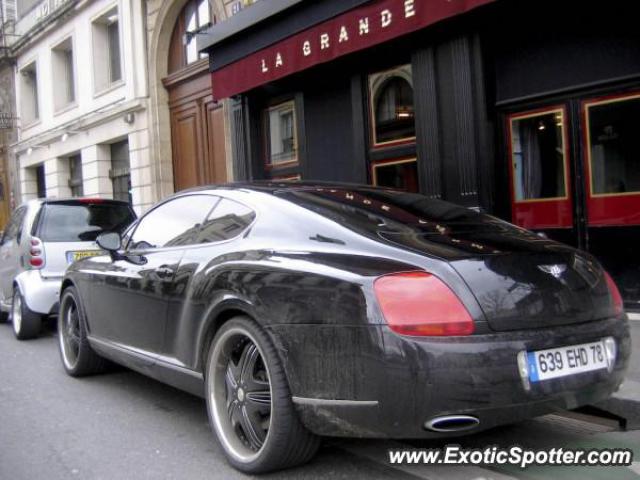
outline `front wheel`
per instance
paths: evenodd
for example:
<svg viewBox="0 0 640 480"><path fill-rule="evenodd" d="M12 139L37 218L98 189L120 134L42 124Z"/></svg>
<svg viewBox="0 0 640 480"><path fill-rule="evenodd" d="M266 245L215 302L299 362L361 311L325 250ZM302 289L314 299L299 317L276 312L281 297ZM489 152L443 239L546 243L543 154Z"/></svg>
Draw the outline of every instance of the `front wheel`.
<svg viewBox="0 0 640 480"><path fill-rule="evenodd" d="M39 335L42 325L42 316L39 314L30 310L27 305L18 287L15 287L13 294L12 304L9 317L12 323L15 337L19 340L25 340L34 338Z"/></svg>
<svg viewBox="0 0 640 480"><path fill-rule="evenodd" d="M247 473L258 474L290 467L304 463L314 456L319 446L319 438L307 430L298 418L293 405L284 370L269 338L255 322L248 317L238 316L226 322L217 333L210 347L206 367L206 399L210 421L230 463L239 470Z"/></svg>
<svg viewBox="0 0 640 480"><path fill-rule="evenodd" d="M60 354L64 369L70 376L77 377L103 372L106 368L107 361L94 352L89 343L87 336L86 318L80 298L77 291L74 287L67 287L64 291L61 298L58 320L58 341Z"/></svg>

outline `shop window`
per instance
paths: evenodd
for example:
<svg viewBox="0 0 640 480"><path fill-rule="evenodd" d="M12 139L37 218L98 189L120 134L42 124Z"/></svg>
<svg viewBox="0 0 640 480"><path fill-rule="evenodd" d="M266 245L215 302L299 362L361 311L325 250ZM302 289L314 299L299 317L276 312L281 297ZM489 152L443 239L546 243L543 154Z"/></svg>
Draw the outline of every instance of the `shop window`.
<svg viewBox="0 0 640 480"><path fill-rule="evenodd" d="M290 182L300 181L301 179L301 175L299 174L294 174L296 175L291 175L273 176L271 179L275 181Z"/></svg>
<svg viewBox="0 0 640 480"><path fill-rule="evenodd" d="M83 183L82 162L81 155L75 155L70 157L69 158L69 185L71 192L71 197L81 197L84 195L83 188Z"/></svg>
<svg viewBox="0 0 640 480"><path fill-rule="evenodd" d="M373 184L377 186L386 187L417 193L419 189L417 165L417 161L414 157L413 159L409 159L386 161L375 163L372 168Z"/></svg>
<svg viewBox="0 0 640 480"><path fill-rule="evenodd" d="M414 99L411 66L406 65L395 69L375 74L369 76L369 88L372 134L372 139L374 147L393 143L414 140L416 135L415 126Z"/></svg>
<svg viewBox="0 0 640 480"><path fill-rule="evenodd" d="M31 63L20 70L20 102L22 126L27 125L38 120L39 114L38 76L36 62Z"/></svg>
<svg viewBox="0 0 640 480"><path fill-rule="evenodd" d="M567 198L567 190L565 123L565 114L563 109L554 109L549 111L512 115L509 122L510 134L510 144L512 160L512 169L516 202Z"/></svg>
<svg viewBox="0 0 640 480"><path fill-rule="evenodd" d="M120 42L119 18L117 8L113 8L92 22L93 41L93 57L95 89L96 93L106 90L122 81L122 66Z"/></svg>
<svg viewBox="0 0 640 480"><path fill-rule="evenodd" d="M75 101L75 84L74 59L72 42L71 38L68 38L52 49L52 68L53 78L54 108L56 111L60 110L74 103Z"/></svg>
<svg viewBox="0 0 640 480"><path fill-rule="evenodd" d="M296 123L295 104L292 100L284 103L274 106L266 110L265 115L265 130L267 153L267 165L273 167L298 162L298 144Z"/></svg>
<svg viewBox="0 0 640 480"><path fill-rule="evenodd" d="M640 129L640 95L624 97L585 103L585 108L587 135L587 144L586 148L591 174L591 195L611 195L635 193L640 193L640 144L638 140L638 133Z"/></svg>

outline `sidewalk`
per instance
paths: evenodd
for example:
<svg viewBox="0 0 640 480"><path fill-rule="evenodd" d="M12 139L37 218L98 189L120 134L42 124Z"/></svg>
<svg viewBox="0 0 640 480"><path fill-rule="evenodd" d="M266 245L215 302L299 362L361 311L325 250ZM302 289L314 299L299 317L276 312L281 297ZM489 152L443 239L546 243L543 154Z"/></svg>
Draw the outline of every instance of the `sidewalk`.
<svg viewBox="0 0 640 480"><path fill-rule="evenodd" d="M617 392L609 399L596 405L596 407L600 409L625 419L627 429L640 429L640 314L629 314L631 331L632 345L632 353L626 378L619 391Z"/></svg>

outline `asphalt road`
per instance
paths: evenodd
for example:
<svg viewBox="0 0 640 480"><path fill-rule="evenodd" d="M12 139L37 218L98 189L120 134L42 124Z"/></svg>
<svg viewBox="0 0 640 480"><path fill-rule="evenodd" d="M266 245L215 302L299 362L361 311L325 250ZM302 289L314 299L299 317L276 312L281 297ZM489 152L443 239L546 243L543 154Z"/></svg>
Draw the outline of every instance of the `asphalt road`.
<svg viewBox="0 0 640 480"><path fill-rule="evenodd" d="M29 343L14 340L10 325L0 325L0 480L110 479L221 479L248 478L229 467L209 429L204 401L127 370L81 379L68 378L61 367L55 338L51 332ZM302 467L261 478L321 479L325 478L366 479L389 478L470 479L542 478L621 479L640 479L640 463L629 467L533 467L523 471L514 467L493 469L475 467L391 466L386 462L388 449L399 445L394 441L326 441L318 456L310 463ZM612 422L594 422L590 419L549 416L457 440L464 446L484 447L495 444L508 446L516 443L537 448L566 447L622 447L634 449L640 461L640 432L618 432ZM443 446L445 442L414 442L413 446L431 448ZM633 326L637 339L640 335L640 321Z"/></svg>

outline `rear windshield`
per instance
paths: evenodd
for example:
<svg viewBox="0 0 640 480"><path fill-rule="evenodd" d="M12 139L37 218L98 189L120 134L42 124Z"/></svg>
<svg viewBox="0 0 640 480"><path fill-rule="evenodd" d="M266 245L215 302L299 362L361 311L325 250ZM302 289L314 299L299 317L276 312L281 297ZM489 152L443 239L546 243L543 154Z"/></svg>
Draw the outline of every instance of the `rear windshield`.
<svg viewBox="0 0 640 480"><path fill-rule="evenodd" d="M43 222L38 233L42 241L49 242L65 242L94 241L101 232L115 232L122 233L136 217L129 206L113 204L84 204L80 205L50 204L45 207Z"/></svg>

